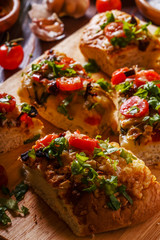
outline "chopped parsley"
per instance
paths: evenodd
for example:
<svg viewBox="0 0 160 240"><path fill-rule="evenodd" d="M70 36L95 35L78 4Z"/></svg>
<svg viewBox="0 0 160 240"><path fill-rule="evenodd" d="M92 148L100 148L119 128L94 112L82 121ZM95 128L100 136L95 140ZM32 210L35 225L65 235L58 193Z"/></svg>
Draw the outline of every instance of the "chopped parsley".
<svg viewBox="0 0 160 240"><path fill-rule="evenodd" d="M57 111L65 116L68 116L66 117L70 120L73 120L73 116L72 118L68 113L67 106L69 106L69 105L72 101L73 96L71 95L68 96L68 97L63 100L61 104L57 107Z"/></svg>
<svg viewBox="0 0 160 240"><path fill-rule="evenodd" d="M35 160L36 158L36 153L34 148L30 150L26 153L28 153L28 157L29 157Z"/></svg>
<svg viewBox="0 0 160 240"><path fill-rule="evenodd" d="M100 68L99 67L94 59L89 59L89 62L87 63L83 66L87 73L94 73L99 72Z"/></svg>
<svg viewBox="0 0 160 240"><path fill-rule="evenodd" d="M100 85L100 86L104 91L109 92L111 91L111 84L105 80L103 79L105 78L102 78L96 81L96 83Z"/></svg>
<svg viewBox="0 0 160 240"><path fill-rule="evenodd" d="M131 113L129 114L133 115L137 114L140 110L137 106L134 106L130 107L128 112L126 113Z"/></svg>
<svg viewBox="0 0 160 240"><path fill-rule="evenodd" d="M90 158L86 157L86 154L82 152L79 154L77 152L76 156L76 160L73 161L71 167L72 174L75 175L80 174L84 172L86 168L90 168L91 166L91 165L86 163L86 161Z"/></svg>
<svg viewBox="0 0 160 240"><path fill-rule="evenodd" d="M119 150L121 151L120 156L121 157L125 159L127 163L127 164L132 163L133 158L134 159L137 159L133 154L129 152L122 148Z"/></svg>
<svg viewBox="0 0 160 240"><path fill-rule="evenodd" d="M130 89L132 88L133 84L133 82L126 81L126 82L121 83L115 86L115 89L121 93L125 93L126 92Z"/></svg>
<svg viewBox="0 0 160 240"><path fill-rule="evenodd" d="M27 113L27 114L30 113L31 109L31 105L30 105L26 103L22 103L21 107L21 111Z"/></svg>
<svg viewBox="0 0 160 240"><path fill-rule="evenodd" d="M99 177L97 172L91 167L92 166L85 161L89 160L89 159L84 152L79 153L81 154L76 153L76 159L72 162L71 167L72 176L73 175L77 175L82 174L81 183L88 187L83 187L83 191L91 192L95 191L98 187L104 190L106 195L108 196L110 201L108 202L107 203L108 207L114 210L118 210L119 209L121 205L117 198L116 198L114 194L118 192L124 196L129 202L131 204L132 204L132 200L130 196L126 193L126 189L125 185L118 186L118 180L117 176L111 176L110 178L106 179L103 177ZM103 156L104 154L102 150L97 148L96 147L94 154L94 156Z"/></svg>
<svg viewBox="0 0 160 240"><path fill-rule="evenodd" d="M77 73L74 69L74 65L71 66L65 69L64 68L64 64L56 64L54 60L47 60L47 59L43 61L38 64L32 64L32 72L36 72L41 70L41 67L45 64L49 65L48 66L52 71L53 77L56 78L64 76L69 77L76 76L77 74Z"/></svg>
<svg viewBox="0 0 160 240"><path fill-rule="evenodd" d="M145 122L147 121L149 125L153 126L154 124L160 122L160 115L157 113L155 114L154 115L150 117L151 116L145 116L142 121Z"/></svg>
<svg viewBox="0 0 160 240"><path fill-rule="evenodd" d="M113 14L114 13L108 12L106 13L107 21L101 25L100 26L101 29L103 30L106 26L107 25L112 22L115 22L115 18Z"/></svg>
<svg viewBox="0 0 160 240"><path fill-rule="evenodd" d="M23 183L18 184L12 192L9 191L9 189L3 186L2 189L2 193L9 196L9 198L0 198L0 223L4 225L7 225L12 222L11 221L10 217L7 215L6 211L8 210L13 212L14 213L19 213L23 215L24 216L26 216L29 212L28 208L27 208L24 206L23 205L20 209L17 203L23 199L25 194L28 190L28 185ZM12 197L10 196L14 196L15 198L15 199Z"/></svg>
<svg viewBox="0 0 160 240"><path fill-rule="evenodd" d="M24 144L27 144L35 141L39 139L40 138L40 134L38 134L36 135L31 138L24 141Z"/></svg>
<svg viewBox="0 0 160 240"><path fill-rule="evenodd" d="M117 198L113 195L110 195L109 198L110 198L110 202L107 203L108 207L112 209L113 210L118 210L120 207L120 203Z"/></svg>
<svg viewBox="0 0 160 240"><path fill-rule="evenodd" d="M156 86L157 85L153 82L148 82L141 87L139 87L137 91L134 95L139 96L139 97L147 100L149 104L153 109L158 110L160 109L160 88Z"/></svg>
<svg viewBox="0 0 160 240"><path fill-rule="evenodd" d="M47 155L48 155L50 159L54 159L56 158L61 167L63 165L61 161L61 155L63 151L68 149L68 142L66 138L64 137L59 137L55 139L51 141L51 142L48 146L43 149L43 152L47 153Z"/></svg>

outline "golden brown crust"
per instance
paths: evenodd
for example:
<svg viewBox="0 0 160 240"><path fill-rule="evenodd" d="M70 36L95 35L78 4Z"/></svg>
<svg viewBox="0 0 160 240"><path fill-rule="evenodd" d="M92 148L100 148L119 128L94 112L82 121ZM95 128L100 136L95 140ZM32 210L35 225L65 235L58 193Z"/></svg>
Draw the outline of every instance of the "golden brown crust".
<svg viewBox="0 0 160 240"><path fill-rule="evenodd" d="M104 34L103 30L100 29L100 25L106 22L106 13L101 13L93 17L83 33L80 42L80 48L84 56L89 59L94 59L104 72L111 76L114 71L120 68L125 66L132 67L133 65L137 65L148 68L155 68L159 73L160 69L159 57L160 55L160 43L158 39L149 33L148 37L147 37L149 44L146 50L144 51L139 50L137 44L132 43L123 48L116 48L112 45ZM129 17L131 17L129 14L115 10L112 10L113 13L116 19L125 20ZM136 18L139 25L142 25L138 19ZM151 60L152 57L152 62Z"/></svg>
<svg viewBox="0 0 160 240"><path fill-rule="evenodd" d="M143 161L136 159L130 152L123 149L123 155L121 155L122 150L117 143L111 143L110 147L113 146L120 149L109 154L109 158L103 157L94 157L92 152L89 154L86 163L90 165L92 169L98 173L96 183L96 190L88 192L83 190L91 185L86 185L81 179L86 175L80 174L73 174L73 162L77 158L76 153L80 151L70 145L68 151L64 151L61 156L61 160L63 164L61 167L57 167L56 159L47 162L44 157L33 159L25 159L24 163L24 167L26 170L26 178L29 183L35 190L70 227L75 234L79 236L86 236L94 233L98 233L117 229L137 224L146 220L160 210L160 184L155 180L155 176L151 174L150 170L145 165ZM115 192L114 195L120 203L119 207L113 210L113 206L108 204L112 202L110 197L113 193L107 194L108 185L103 189L102 179L111 179L111 177L116 176L118 180L117 187L126 186L126 192L131 198L133 202L124 196L118 187ZM69 132L64 135L66 139L70 139L73 135ZM131 161L127 163L126 156L131 157ZM114 161L118 161L115 169L113 165ZM78 133L74 133L74 137L77 136Z"/></svg>
<svg viewBox="0 0 160 240"><path fill-rule="evenodd" d="M37 85L36 86L36 94L39 95L48 93L44 85L37 82L33 83L33 80L26 75L25 74L22 80L20 89L18 90L18 94L21 100L32 104L36 106L40 115L47 120L57 127L65 130L69 130L74 131L78 129L83 133L91 136L95 136L98 134L107 134L111 129L116 132L117 128L117 123L114 116L115 105L111 96L108 92L106 92L97 84L93 82L90 86L92 90L92 97L90 94L86 99L77 92L69 92L73 96L72 100L68 106L67 105L68 112L71 118L63 114L56 109L62 104L62 100L66 98L68 95L62 91L57 95L49 95L43 105L36 100L35 92L33 84ZM95 118L100 119L100 123L96 124L91 124L85 119L92 118L90 119ZM65 55L55 51L52 52L60 56L63 58ZM96 108L87 109L91 104L97 106L98 111ZM80 90L86 92L87 85Z"/></svg>

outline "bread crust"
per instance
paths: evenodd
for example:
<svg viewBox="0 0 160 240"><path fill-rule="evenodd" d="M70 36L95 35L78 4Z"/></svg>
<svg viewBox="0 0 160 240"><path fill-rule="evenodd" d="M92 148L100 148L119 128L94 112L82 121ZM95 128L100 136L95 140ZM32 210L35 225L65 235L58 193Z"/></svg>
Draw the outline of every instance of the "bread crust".
<svg viewBox="0 0 160 240"><path fill-rule="evenodd" d="M36 100L35 92L42 94L43 93L48 93L43 84L37 83L35 91L33 85L33 80L26 75L22 78L21 86L18 91L18 95L20 96L21 101L24 101L34 105L38 110L39 114L45 119L50 122L57 127L65 130L69 130L74 131L78 129L83 133L91 136L95 136L98 134L103 134L107 135L109 131L114 130L112 131L117 131L117 123L114 114L115 109L115 105L111 96L108 92L106 92L97 84L93 82L90 86L93 86L93 91L95 95L92 98L90 95L86 101L83 96L80 96L76 93L71 92L70 95L74 95L73 99L68 107L70 116L73 117L73 121L67 116L61 113L57 110L59 105L62 103L62 99L64 99L65 94L64 96L63 92L58 95L49 95L46 100L44 104L39 104ZM85 121L86 117L91 117L97 116L97 111L93 109L87 110L87 100L90 100L96 105L101 105L102 107L100 115L101 115L101 124L91 124ZM56 55L65 57L66 55L53 51ZM81 90L86 92L86 86Z"/></svg>
<svg viewBox="0 0 160 240"><path fill-rule="evenodd" d="M86 58L95 60L102 70L110 76L111 76L114 71L120 68L128 66L128 67L132 67L133 65L137 65L141 67L150 68L154 68L158 72L160 72L160 64L159 60L160 52L160 43L158 39L150 33L148 37L149 44L145 51L141 51L136 44L132 43L128 44L125 48L116 48L112 45L104 34L103 30L100 29L100 25L106 22L106 13L101 13L93 17L85 29L82 35L80 42L80 47L81 51ZM131 17L129 14L115 10L112 11L116 19L121 20L125 20L129 17ZM138 25L141 25L140 21L136 18ZM152 62L151 60L152 57Z"/></svg>
<svg viewBox="0 0 160 240"><path fill-rule="evenodd" d="M32 119L33 123L33 126L29 127L27 127L22 124L24 126L15 127L11 127L9 128L5 126L6 127L0 127L0 153L4 153L10 151L23 145L26 140L34 138L37 135L42 135L43 124L42 123L39 119Z"/></svg>
<svg viewBox="0 0 160 240"><path fill-rule="evenodd" d="M150 171L141 160L133 158L132 162L126 163L118 151L109 155L111 160L110 161L102 157L98 158L94 158L91 153L86 163L90 163L95 170L100 173L100 178L109 178L113 173L117 175L119 184L124 184L128 193L132 197L133 203L132 205L123 195L116 195L121 203L121 207L117 210L111 209L107 203L109 200L104 191L101 187L91 192L84 191L80 188L81 180L81 175L72 175L71 165L76 158L76 154L78 150L74 149L70 145L69 150L61 154L61 160L64 165L60 168L55 170L53 160L49 162L44 159L25 159L24 166L26 177L26 182L30 184L33 188L49 205L69 226L77 236L85 236L97 233L104 232L138 224L148 219L160 210L160 185ZM115 170L111 164L111 161L118 161L117 170ZM72 135L68 131L65 136L68 140ZM119 147L117 143L111 143L111 146ZM127 154L131 154L129 150Z"/></svg>

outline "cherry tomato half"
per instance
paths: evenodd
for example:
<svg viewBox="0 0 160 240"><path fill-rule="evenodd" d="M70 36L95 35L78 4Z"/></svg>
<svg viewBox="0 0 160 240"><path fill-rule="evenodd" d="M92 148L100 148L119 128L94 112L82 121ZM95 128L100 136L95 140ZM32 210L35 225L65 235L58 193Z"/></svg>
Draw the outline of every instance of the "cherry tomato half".
<svg viewBox="0 0 160 240"><path fill-rule="evenodd" d="M113 85L117 85L125 81L127 77L125 77L127 76L123 73L126 72L130 69L128 67L124 67L124 68L119 69L114 72L113 72L112 76L111 81Z"/></svg>
<svg viewBox="0 0 160 240"><path fill-rule="evenodd" d="M1 114L2 112L6 113L11 112L13 111L16 105L16 101L14 97L6 93L0 93L0 110Z"/></svg>
<svg viewBox="0 0 160 240"><path fill-rule="evenodd" d="M12 43L10 46L8 42L8 44L4 44L1 46L0 47L0 66L1 66L5 69L12 70L18 68L18 67L22 61L24 56L24 54L22 46L21 46L16 43Z"/></svg>
<svg viewBox="0 0 160 240"><path fill-rule="evenodd" d="M159 80L160 82L160 75L156 72L153 70L143 70L141 71L136 74L135 81L136 86L138 87L145 84L146 83L148 82L146 81L155 81ZM160 84L155 84L159 87L160 87Z"/></svg>
<svg viewBox="0 0 160 240"><path fill-rule="evenodd" d="M58 137L58 135L53 133L54 134L50 134L41 139L37 140L35 146L32 147L35 149L35 150L41 148L43 148L47 146L51 143L51 141Z"/></svg>
<svg viewBox="0 0 160 240"><path fill-rule="evenodd" d="M20 118L21 123L22 122L25 122L26 126L29 127L33 125L33 122L31 117L30 116L29 117L27 113L23 113Z"/></svg>
<svg viewBox="0 0 160 240"><path fill-rule="evenodd" d="M74 147L85 151L85 150L89 152L93 152L94 150L94 148L98 148L100 147L98 143L99 143L98 140L90 138L91 137L86 136L82 135L84 136L78 135L72 135L69 140L69 144Z"/></svg>
<svg viewBox="0 0 160 240"><path fill-rule="evenodd" d="M141 117L145 116L148 112L149 110L149 106L148 102L144 99L142 99L137 96L133 96L131 97L121 105L120 110L121 114L125 116L126 117L130 118Z"/></svg>
<svg viewBox="0 0 160 240"><path fill-rule="evenodd" d="M8 183L8 179L7 174L5 169L1 164L0 167L0 188L4 185L5 187Z"/></svg>
<svg viewBox="0 0 160 240"><path fill-rule="evenodd" d="M121 0L96 0L96 8L99 13L112 10L112 9L116 9L121 10L122 7Z"/></svg>
<svg viewBox="0 0 160 240"><path fill-rule="evenodd" d="M110 40L114 37L119 37L117 38L121 37L125 38L126 37L125 33L123 29L123 23L121 22L112 22L107 25L106 26L104 29L105 36Z"/></svg>
<svg viewBox="0 0 160 240"><path fill-rule="evenodd" d="M65 77L57 78L56 81L57 88L58 88L63 91L72 91L80 89L83 87L83 79L81 77L77 76L78 77L71 77L69 78Z"/></svg>

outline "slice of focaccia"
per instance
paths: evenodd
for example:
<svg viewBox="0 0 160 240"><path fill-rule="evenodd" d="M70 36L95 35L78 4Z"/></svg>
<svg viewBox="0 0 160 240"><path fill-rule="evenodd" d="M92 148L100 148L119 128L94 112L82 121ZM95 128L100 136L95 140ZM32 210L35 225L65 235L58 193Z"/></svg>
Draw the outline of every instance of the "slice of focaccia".
<svg viewBox="0 0 160 240"><path fill-rule="evenodd" d="M31 106L26 103L21 104L21 112L19 109L16 105L16 101L14 97L12 95L5 93L0 93L0 153L3 153L9 151L22 145L30 142L35 141L39 138L42 132L43 125L41 121L40 120L35 118L37 114L37 110L32 106Z"/></svg>
<svg viewBox="0 0 160 240"><path fill-rule="evenodd" d="M21 86L18 93L22 101L25 101L30 103L37 107L39 114L57 127L66 130L74 130L79 129L84 133L93 136L104 133L112 128L114 131L116 128L116 122L113 114L115 107L113 101L108 92L110 87L108 83L103 79L101 79L96 82L88 76L83 67L77 62L71 58L67 57L65 54L59 53L53 50L49 50L46 54L37 64L33 64L31 68L23 77Z"/></svg>
<svg viewBox="0 0 160 240"><path fill-rule="evenodd" d="M49 205L69 226L76 235L83 236L113 230L140 223L146 220L160 210L160 185L147 167L144 162L138 159L130 152L121 147L116 143L109 143L108 140L103 141L91 138L78 132L71 133L68 131L60 134L51 134L36 142L32 149L27 152L23 153L19 159L23 162L26 175L26 181Z"/></svg>
<svg viewBox="0 0 160 240"><path fill-rule="evenodd" d="M90 59L94 59L104 72L111 76L111 75L115 70L120 68L126 66L130 67L136 64L142 67L153 68L160 72L160 42L155 36L151 34L147 27L147 24L143 24L139 19L121 11L114 10L104 13L98 14L92 18L89 24L88 24L83 33L80 42L80 48L84 56Z"/></svg>
<svg viewBox="0 0 160 240"><path fill-rule="evenodd" d="M160 75L153 70L142 70L135 68L129 69L125 67L114 72L112 76L112 82L115 86L118 93L119 115L119 126L120 136L119 141L121 146L126 148L130 150L138 157L145 161L146 164L149 165L154 164L160 162Z"/></svg>

